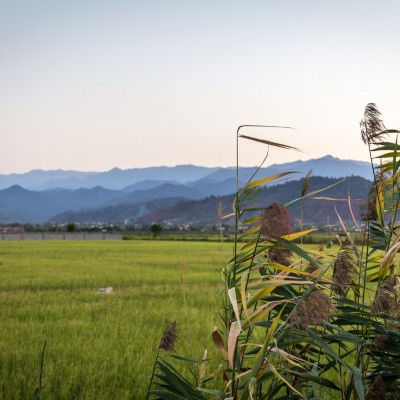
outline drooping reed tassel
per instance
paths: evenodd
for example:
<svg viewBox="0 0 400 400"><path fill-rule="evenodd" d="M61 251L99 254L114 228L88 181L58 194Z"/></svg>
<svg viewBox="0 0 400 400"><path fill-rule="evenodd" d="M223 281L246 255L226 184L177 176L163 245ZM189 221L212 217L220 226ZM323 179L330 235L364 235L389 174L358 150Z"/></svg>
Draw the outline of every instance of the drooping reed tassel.
<svg viewBox="0 0 400 400"><path fill-rule="evenodd" d="M148 400L150 395L150 391L152 386L155 373L158 359L160 354L160 350L165 350L163 351L171 352L175 351L175 343L178 336L177 332L176 321L174 321L166 328L162 336L158 349L155 361L153 368L152 376L151 377L146 399Z"/></svg>
<svg viewBox="0 0 400 400"><path fill-rule="evenodd" d="M169 325L169 326L164 332L164 333L161 339L160 345L160 349L170 352L176 351L175 350L174 346L178 336L177 333L176 320Z"/></svg>
<svg viewBox="0 0 400 400"><path fill-rule="evenodd" d="M301 298L297 306L290 316L291 325L295 326L299 329L307 329L308 325L317 325L324 326L328 320L330 311L336 309L330 298L325 294L319 290L315 290L304 298Z"/></svg>
<svg viewBox="0 0 400 400"><path fill-rule="evenodd" d="M386 128L383 122L380 118L381 114L377 108L375 103L368 103L365 109L364 118L360 122L362 141L366 144L376 144L383 141L386 136Z"/></svg>
<svg viewBox="0 0 400 400"><path fill-rule="evenodd" d="M285 235L291 232L292 228L290 218L290 211L282 205L277 203L273 203L264 209L261 219L260 224L260 230L262 235L268 240L274 239L277 240L281 238L281 236Z"/></svg>
<svg viewBox="0 0 400 400"><path fill-rule="evenodd" d="M339 296L345 296L347 292L349 287L353 281L353 277L356 272L356 261L351 247L348 243L344 243L341 248L334 262L333 271L333 276L332 278L334 283L332 287L333 292Z"/></svg>

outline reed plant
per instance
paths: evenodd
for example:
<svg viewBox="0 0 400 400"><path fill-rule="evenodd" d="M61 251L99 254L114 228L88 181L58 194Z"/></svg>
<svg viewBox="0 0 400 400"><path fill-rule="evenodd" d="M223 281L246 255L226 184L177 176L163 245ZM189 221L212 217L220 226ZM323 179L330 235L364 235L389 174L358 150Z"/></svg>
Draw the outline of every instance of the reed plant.
<svg viewBox="0 0 400 400"><path fill-rule="evenodd" d="M220 313L220 324L212 330L211 339L219 356L209 356L197 363L190 360L190 367L199 369L193 381L183 380L175 368L166 363L157 367L149 392L150 399L242 399L398 399L400 386L400 327L399 278L397 254L400 248L400 228L398 216L400 197L398 130L387 130L376 107L373 103L367 105L361 124L361 137L368 147L375 181L364 209L365 228L362 245L358 246L338 214L338 218L347 238L340 242L340 251L335 255L320 247L310 248L297 244L301 238L311 233L314 229L292 232L289 208L298 202L302 203L308 199L332 201L332 208L337 199L323 197L316 191L304 190L298 198L287 204L266 204L263 208L255 207L252 201L259 190L265 185L283 178L293 172L258 179L254 176L243 188L238 188L234 205L236 224L235 245L232 257L223 270L225 286ZM245 135L239 135L240 126L236 138L256 141L269 147L294 150L291 146ZM247 227L240 235L238 226Z"/></svg>

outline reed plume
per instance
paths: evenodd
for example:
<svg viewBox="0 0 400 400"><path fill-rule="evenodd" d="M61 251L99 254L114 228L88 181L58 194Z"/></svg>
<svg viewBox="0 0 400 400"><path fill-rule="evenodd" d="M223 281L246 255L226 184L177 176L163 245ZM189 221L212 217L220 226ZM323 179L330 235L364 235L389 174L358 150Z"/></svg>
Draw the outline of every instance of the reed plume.
<svg viewBox="0 0 400 400"><path fill-rule="evenodd" d="M347 292L349 287L353 281L353 277L356 272L356 262L353 251L351 247L348 243L344 243L341 248L334 262L333 271L333 279L332 277L334 283L332 287L333 292L339 296L344 296Z"/></svg>
<svg viewBox="0 0 400 400"><path fill-rule="evenodd" d="M268 251L268 257L271 263L272 262L277 263L282 265L289 266L291 262L290 257L292 256L292 252L290 250L279 248L277 248L273 247L275 248L270 248Z"/></svg>
<svg viewBox="0 0 400 400"><path fill-rule="evenodd" d="M388 315L392 315L399 310L399 305L397 302L397 292L395 286L395 278L391 277L387 277L381 284L378 289L377 293L372 306L372 314L377 315L384 313Z"/></svg>
<svg viewBox="0 0 400 400"><path fill-rule="evenodd" d="M368 199L366 203L361 204L360 209L360 215L363 221L375 221L379 218L378 217L376 202L376 198L377 194L376 185L372 184L369 191L368 195Z"/></svg>
<svg viewBox="0 0 400 400"><path fill-rule="evenodd" d="M175 343L178 337L177 332L176 321L174 321L166 328L162 336L158 349L150 381L146 399L147 400L150 398L151 390L156 370L157 364L159 361L160 353L160 349L169 352L175 352Z"/></svg>
<svg viewBox="0 0 400 400"><path fill-rule="evenodd" d="M308 191L309 193L309 191L311 187L311 183L313 172L312 168L311 170L309 170L305 177L303 181L301 193L301 197L303 198Z"/></svg>
<svg viewBox="0 0 400 400"><path fill-rule="evenodd" d="M375 103L368 103L365 109L364 118L360 122L362 141L366 144L376 144L383 141L386 136L386 128L383 122L380 118L381 114L377 108Z"/></svg>
<svg viewBox="0 0 400 400"><path fill-rule="evenodd" d="M265 208L261 217L260 227L260 231L263 236L268 240L279 240L282 236L287 234L291 232L292 228L290 218L291 214L290 214L289 210L282 205L277 203L272 203L271 205Z"/></svg>
<svg viewBox="0 0 400 400"><path fill-rule="evenodd" d="M386 395L386 386L384 381L381 375L377 375L374 379L372 383L369 387L366 395L366 399L369 400L382 400L387 398Z"/></svg>
<svg viewBox="0 0 400 400"><path fill-rule="evenodd" d="M330 311L335 309L335 307L328 296L319 290L315 290L304 298L300 299L298 304L290 316L291 325L301 329L307 329L307 326L311 324L325 326L328 320Z"/></svg>
<svg viewBox="0 0 400 400"><path fill-rule="evenodd" d="M383 351L385 346L389 339L389 338L387 335L383 334L380 335L379 335L374 338L373 345L378 351Z"/></svg>
<svg viewBox="0 0 400 400"><path fill-rule="evenodd" d="M178 337L177 332L176 321L173 321L164 332L161 339L160 344L159 346L162 350L171 352L175 351L175 348L174 348L177 337Z"/></svg>
<svg viewBox="0 0 400 400"><path fill-rule="evenodd" d="M264 209L260 222L260 231L266 240L276 240L281 243L281 237L292 232L292 227L290 219L291 215L289 210L282 205L277 203L273 203ZM290 258L292 254L289 250L277 247L273 247L268 250L268 257L271 262L275 262L284 265L290 265Z"/></svg>
<svg viewBox="0 0 400 400"><path fill-rule="evenodd" d="M400 384L398 380L395 376L388 376L376 375L373 380L372 384L368 388L365 398L367 400L400 400Z"/></svg>

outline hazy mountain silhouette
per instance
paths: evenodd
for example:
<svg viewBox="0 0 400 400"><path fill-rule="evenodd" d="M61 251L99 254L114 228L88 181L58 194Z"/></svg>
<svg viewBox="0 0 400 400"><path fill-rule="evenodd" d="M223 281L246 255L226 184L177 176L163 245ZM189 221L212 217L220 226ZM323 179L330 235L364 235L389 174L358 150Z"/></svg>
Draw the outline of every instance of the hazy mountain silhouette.
<svg viewBox="0 0 400 400"><path fill-rule="evenodd" d="M159 223L176 225L185 224L191 224L199 226L218 223L217 215L219 206L221 204L225 214L231 213L234 194L222 196L212 196L199 200L193 200L178 198L159 199L133 204L124 203L97 209L97 210L56 215L50 220L64 223L73 221L84 223L90 223L95 221L121 223L128 220L133 223L144 224ZM343 219L349 220L351 215L347 200L350 193L352 208L355 215L359 217L359 208L361 204L367 197L371 182L360 177L350 177L343 181L334 178L318 177L312 177L312 190L323 188L338 182L340 183L323 192L323 196L339 199L335 202L329 201L308 199L304 201L304 222L313 225L322 225L331 224L338 220L336 215L335 206ZM302 189L302 179L283 183L279 185L267 186L260 191L255 201L255 206L264 207L274 202L285 204L299 197ZM294 222L298 221L300 216L300 202L291 208Z"/></svg>
<svg viewBox="0 0 400 400"><path fill-rule="evenodd" d="M124 170L117 168L104 172L86 172L57 170L53 171L34 170L24 174L0 174L0 189L4 189L16 184L30 190L42 190L60 188L74 190L81 188L89 189L98 186L108 189L121 190L136 184L139 186L127 190L135 190L140 189L145 190L153 188L158 185L152 186L151 181L185 184L208 193L213 193L218 186L218 182L225 182L224 185L228 185L228 179L236 179L236 173L235 168L212 168L189 165L182 165L173 167L156 167L128 169ZM298 179L312 168L315 175L335 178L352 175L364 177L366 179L372 179L370 163L351 160L343 160L330 156L317 159L272 165L261 169L258 175L271 175L286 171L298 171L300 175L291 179ZM240 167L239 182L242 186L255 171L256 167ZM201 186L196 186L196 181L201 181ZM206 187L208 182L211 187Z"/></svg>
<svg viewBox="0 0 400 400"><path fill-rule="evenodd" d="M359 219L359 207L367 198L371 182L360 177L350 177L342 182L333 178L313 177L311 191L327 187L337 182L341 182L324 192L319 196L331 197L339 200L333 201L308 199L304 201L304 223L314 226L337 224L339 220L334 207L346 222L352 219L347 197L350 195L353 214ZM161 223L202 225L218 223L217 213L220 204L225 214L231 214L235 194L225 196L217 197L213 196L198 201L182 200L169 207L148 213L139 218L136 222L140 224L146 224L154 222ZM303 180L285 182L280 185L267 186L258 193L253 206L258 207L265 207L275 202L285 204L300 197ZM290 208L295 223L299 223L300 217L300 202Z"/></svg>
<svg viewBox="0 0 400 400"><path fill-rule="evenodd" d="M117 215L124 219L144 217L149 210L143 205L156 199L176 199L201 200L211 196L224 196L233 194L236 189L236 168L211 168L191 166L178 166L176 167L159 167L125 170L116 169L103 173L81 173L72 171L35 171L25 174L0 175L0 186L13 179L25 182L29 187L40 185L45 187L55 185L53 188L42 191L25 189L15 182L7 189L0 190L0 223L22 222L43 222L68 211L69 219L74 215L81 221L80 212L85 211L87 217L91 211L96 211L96 215L101 215L101 209L117 206L121 208L121 212L105 215ZM257 173L257 178L289 171L300 172L286 177L281 181L295 180L292 186L285 186L287 193L292 193L290 189L299 184L299 180L312 168L315 176L321 173L330 178L352 175L371 176L369 163L347 160L341 160L328 156L319 159L282 164L276 164L262 169ZM239 170L239 186L243 186L254 173L255 168L246 167ZM141 203L146 213L131 212L124 213L122 208ZM62 184L72 187L77 184L91 185L101 180L107 187L95 185L89 188L83 187L76 189L65 188ZM210 217L200 217L201 221L213 219L210 205ZM157 212L161 208L152 203L151 210ZM193 217L200 216L200 208L194 211ZM109 189L110 185L120 189ZM196 207L200 207L204 203L197 203ZM168 201L169 207L174 204ZM150 178L140 181L144 177ZM155 215L148 218L154 219ZM50 178L46 183L46 177Z"/></svg>

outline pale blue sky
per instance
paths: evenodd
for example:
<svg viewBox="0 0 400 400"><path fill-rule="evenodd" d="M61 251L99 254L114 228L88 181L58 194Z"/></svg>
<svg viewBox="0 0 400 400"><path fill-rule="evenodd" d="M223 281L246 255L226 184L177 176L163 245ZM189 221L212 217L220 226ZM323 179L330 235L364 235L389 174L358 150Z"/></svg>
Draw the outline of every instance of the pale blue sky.
<svg viewBox="0 0 400 400"><path fill-rule="evenodd" d="M276 1L161 0L157 1L31 0L0 0L0 173L22 172L37 168L48 169L56 168L101 171L114 167L127 168L160 165L193 164L211 166L226 166L235 164L235 135L237 126L243 124L290 125L295 131L254 131L246 133L300 147L305 153L271 150L270 163L320 157L329 154L346 159L368 160L367 150L360 140L359 121L368 102L376 102L388 127L400 129L400 72L400 2L396 0ZM262 157L264 149L252 144L242 144L241 165L255 165Z"/></svg>

